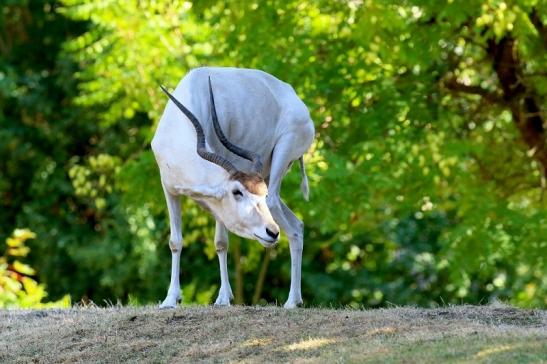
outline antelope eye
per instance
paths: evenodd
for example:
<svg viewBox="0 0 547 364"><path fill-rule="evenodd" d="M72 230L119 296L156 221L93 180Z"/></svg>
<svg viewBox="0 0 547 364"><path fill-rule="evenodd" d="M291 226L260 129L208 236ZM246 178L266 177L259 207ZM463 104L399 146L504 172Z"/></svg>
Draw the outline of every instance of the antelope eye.
<svg viewBox="0 0 547 364"><path fill-rule="evenodd" d="M244 195L243 194L241 190L237 189L236 189L232 191L232 193L235 197L239 197Z"/></svg>

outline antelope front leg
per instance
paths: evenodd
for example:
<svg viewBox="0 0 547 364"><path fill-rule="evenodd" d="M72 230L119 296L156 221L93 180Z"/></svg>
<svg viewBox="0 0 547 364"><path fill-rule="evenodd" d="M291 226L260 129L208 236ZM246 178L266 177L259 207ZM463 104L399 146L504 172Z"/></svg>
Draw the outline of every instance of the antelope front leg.
<svg viewBox="0 0 547 364"><path fill-rule="evenodd" d="M302 250L302 244L294 244L290 241L291 267L291 280L289 296L285 304L284 303L284 308L290 309L295 308L299 306L303 303L301 292L301 272ZM298 249L298 245L300 246Z"/></svg>
<svg viewBox="0 0 547 364"><path fill-rule="evenodd" d="M290 249L291 261L291 279L289 296L284 306L286 308L295 308L303 303L301 292L301 269L304 231L304 225L284 203L281 199L280 201L281 207L286 218L290 221L294 231L288 236Z"/></svg>
<svg viewBox="0 0 547 364"><path fill-rule="evenodd" d="M233 295L230 284L228 275L227 264L228 238L228 232L224 225L217 221L215 231L215 245L219 261L221 281L221 284L218 296L215 302L215 305L224 306L229 306L232 298L233 300Z"/></svg>
<svg viewBox="0 0 547 364"><path fill-rule="evenodd" d="M164 188L164 193L165 195L169 213L171 231L169 245L172 253L171 276L170 283L167 295L163 302L160 304L160 308L175 308L177 304L182 298L180 291L179 272L180 274L180 255L183 244L181 226L181 213L179 197L171 194Z"/></svg>
<svg viewBox="0 0 547 364"><path fill-rule="evenodd" d="M303 303L301 292L301 269L303 242L303 223L295 215L284 203L280 197L281 182L292 159L288 152L297 141L291 139L279 141L272 157L271 168L268 188L269 194L267 201L268 206L274 219L286 233L289 241L291 258L291 281L289 295L284 307L289 309L294 308Z"/></svg>
<svg viewBox="0 0 547 364"><path fill-rule="evenodd" d="M286 233L289 241L291 260L291 279L289 295L284 307L288 309L295 308L303 303L301 292L301 268L303 244L303 224L275 193L269 195L268 205L276 222L282 227Z"/></svg>

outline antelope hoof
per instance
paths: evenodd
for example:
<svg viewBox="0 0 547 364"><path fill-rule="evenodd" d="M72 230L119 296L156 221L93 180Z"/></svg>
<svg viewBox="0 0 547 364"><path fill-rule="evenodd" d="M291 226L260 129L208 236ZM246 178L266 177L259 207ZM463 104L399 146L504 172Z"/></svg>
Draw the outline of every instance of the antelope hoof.
<svg viewBox="0 0 547 364"><path fill-rule="evenodd" d="M165 299L159 306L160 309L169 309L176 308L177 306L177 301L180 301L180 298L176 299L178 298L171 296L167 296Z"/></svg>
<svg viewBox="0 0 547 364"><path fill-rule="evenodd" d="M230 302L233 297L232 293L230 291L224 290L221 289L217 298L214 304L216 306L230 306Z"/></svg>
<svg viewBox="0 0 547 364"><path fill-rule="evenodd" d="M287 309L294 309L299 307L302 306L303 302L302 300L294 300L290 299L284 304L284 308Z"/></svg>

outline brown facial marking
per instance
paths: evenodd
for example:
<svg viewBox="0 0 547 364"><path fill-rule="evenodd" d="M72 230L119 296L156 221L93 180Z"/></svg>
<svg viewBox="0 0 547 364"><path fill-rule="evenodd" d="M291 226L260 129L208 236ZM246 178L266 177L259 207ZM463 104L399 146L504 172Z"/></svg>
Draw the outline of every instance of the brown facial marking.
<svg viewBox="0 0 547 364"><path fill-rule="evenodd" d="M230 179L239 181L250 193L258 195L263 196L267 194L267 187L264 180L260 174L256 173L247 174L243 172L239 171L231 175Z"/></svg>

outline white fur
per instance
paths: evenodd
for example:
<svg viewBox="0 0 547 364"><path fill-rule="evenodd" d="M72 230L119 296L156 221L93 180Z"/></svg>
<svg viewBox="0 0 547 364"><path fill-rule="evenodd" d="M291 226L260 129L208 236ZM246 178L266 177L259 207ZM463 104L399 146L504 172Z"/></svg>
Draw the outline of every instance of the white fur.
<svg viewBox="0 0 547 364"><path fill-rule="evenodd" d="M266 233L266 228L272 231L279 231L278 224L288 236L291 254L291 283L289 295L285 308L292 308L302 303L301 292L301 259L303 243L303 224L282 201L279 195L282 179L291 163L301 157L310 146L314 135L314 127L306 107L296 94L291 86L262 71L247 69L206 67L193 70L181 80L173 95L195 115L203 127L208 149L227 158L241 171L252 171L252 163L227 151L220 143L214 132L210 111L208 76L211 80L219 122L228 140L237 145L260 155L264 164L262 175L268 183L268 196L261 196L250 193L239 181L230 180L227 172L222 168L201 158L196 151L196 133L191 123L172 102L168 102L152 142L152 147L158 164L169 211L171 230L170 245L172 252L171 281L167 296L160 307L175 307L176 301L180 299L179 274L180 251L182 247L182 237L179 195L186 195L196 200L210 211L217 221L215 240L221 272L221 286L216 304L229 306L232 295L227 270L228 229L240 236L257 240L266 247L274 246L278 239L271 239ZM237 189L244 193L236 199L232 192ZM307 181L303 180L302 189L307 196ZM301 165L303 179L305 174Z"/></svg>

